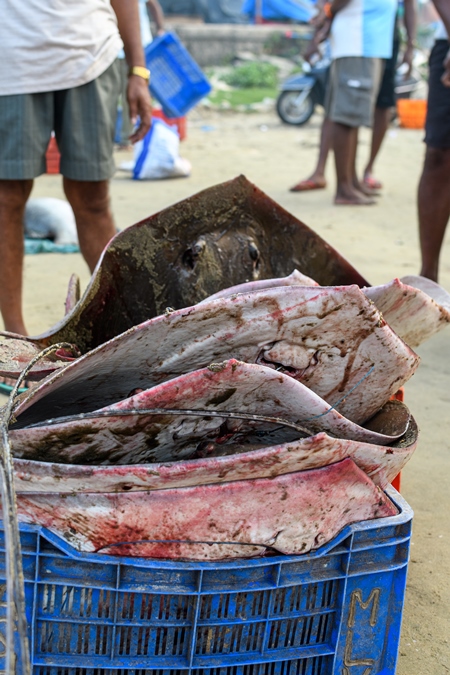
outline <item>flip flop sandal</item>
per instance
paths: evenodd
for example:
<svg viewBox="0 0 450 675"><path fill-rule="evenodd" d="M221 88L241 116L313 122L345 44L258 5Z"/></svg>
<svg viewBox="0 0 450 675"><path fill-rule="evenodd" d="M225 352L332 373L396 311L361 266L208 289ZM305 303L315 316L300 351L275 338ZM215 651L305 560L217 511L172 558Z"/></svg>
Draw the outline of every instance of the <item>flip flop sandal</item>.
<svg viewBox="0 0 450 675"><path fill-rule="evenodd" d="M289 191L294 192L300 192L321 189L325 189L326 185L319 184L312 180L308 179L300 182L289 189Z"/></svg>
<svg viewBox="0 0 450 675"><path fill-rule="evenodd" d="M381 182L370 176L366 176L368 177L364 177L363 182L364 185L373 190L378 190L383 188L383 184Z"/></svg>

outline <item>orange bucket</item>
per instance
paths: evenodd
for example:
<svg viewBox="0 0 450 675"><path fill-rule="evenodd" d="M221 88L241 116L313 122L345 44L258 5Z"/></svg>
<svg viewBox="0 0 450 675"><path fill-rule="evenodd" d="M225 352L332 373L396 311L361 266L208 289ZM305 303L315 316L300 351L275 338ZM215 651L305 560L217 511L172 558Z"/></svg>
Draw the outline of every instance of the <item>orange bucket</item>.
<svg viewBox="0 0 450 675"><path fill-rule="evenodd" d="M156 109L154 108L152 112L153 117L161 119L169 125L176 126L179 134L180 141L182 141L186 138L187 132L187 126L186 117L168 118L161 109Z"/></svg>
<svg viewBox="0 0 450 675"><path fill-rule="evenodd" d="M391 485L399 492L400 492L401 484L401 472L392 480ZM404 400L404 389L402 386L392 397L391 395L391 400L397 400L403 402Z"/></svg>
<svg viewBox="0 0 450 675"><path fill-rule="evenodd" d="M426 114L427 110L427 101L420 99L397 99L397 112L401 127L413 129L423 129L425 125Z"/></svg>
<svg viewBox="0 0 450 675"><path fill-rule="evenodd" d="M49 143L46 153L46 173L51 174L58 174L60 171L60 155L58 147L56 140L54 136L51 136Z"/></svg>

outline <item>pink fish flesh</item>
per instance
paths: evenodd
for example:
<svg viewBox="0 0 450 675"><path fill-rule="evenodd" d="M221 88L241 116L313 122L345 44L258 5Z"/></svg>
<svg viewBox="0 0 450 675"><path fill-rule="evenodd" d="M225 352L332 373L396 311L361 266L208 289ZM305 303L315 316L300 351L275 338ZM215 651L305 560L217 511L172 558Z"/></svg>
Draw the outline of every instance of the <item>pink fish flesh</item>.
<svg viewBox="0 0 450 675"><path fill-rule="evenodd" d="M417 275L409 275L401 278L400 281L406 285L413 287L425 293L446 310L450 312L450 294L440 285L425 277Z"/></svg>
<svg viewBox="0 0 450 675"><path fill-rule="evenodd" d="M408 276L401 279L395 279L386 284L361 289L368 298L373 301L382 314L384 319L395 332L411 347L416 347L446 326L450 321L450 295L443 287L423 277L417 276ZM302 286L318 286L317 282L295 270L292 274L284 278L249 282L221 291L210 297L206 301L239 293L244 293L276 287L282 287L291 285Z"/></svg>
<svg viewBox="0 0 450 675"><path fill-rule="evenodd" d="M143 492L63 495L49 494L18 494L17 503L20 522L41 524L59 535L78 550L97 551L113 555L132 555L159 558L215 560L262 555L268 548L284 554L302 554L319 547L329 541L346 525L353 522L396 515L397 509L381 490L349 458L323 468L254 480Z"/></svg>
<svg viewBox="0 0 450 675"><path fill-rule="evenodd" d="M198 459L159 463L111 466L69 465L20 459L14 459L14 473L17 492L71 493L92 492L129 492L192 486L258 478L270 478L278 475L322 467L349 457L379 486L384 488L398 475L415 450L418 436L417 426L412 417L407 432L401 440L388 447L347 440L332 438L323 432L316 435L279 445L251 450L248 446L224 445L213 447L206 446Z"/></svg>
<svg viewBox="0 0 450 675"><path fill-rule="evenodd" d="M63 463L110 464L123 464L160 461L171 461L191 456L202 441L214 441L229 436L244 435L247 430L259 429L260 442L264 445L264 434L275 426L256 421L208 417L208 411L222 411L274 417L305 427L308 435L325 430L334 437L387 445L404 435L411 417L405 405L391 402L387 416L380 413L371 421L369 430L346 419L300 382L271 368L231 360L215 367L191 372L135 395L99 411L118 411L172 408L176 409L206 410L205 417L182 415L169 416L164 414L120 417L102 417L23 428L9 433L14 457Z"/></svg>
<svg viewBox="0 0 450 675"><path fill-rule="evenodd" d="M363 289L367 297L373 301L382 314L384 319L397 334L411 347L416 347L446 326L450 323L450 296L443 288L432 282L423 286L423 290L412 285L415 279L419 279L419 284L422 277L407 277L403 280L395 279L387 284ZM433 291L440 289L436 294L437 301L425 290L427 285ZM406 279L410 279L411 284L406 283Z"/></svg>
<svg viewBox="0 0 450 675"><path fill-rule="evenodd" d="M123 399L136 389L146 389L184 373L230 358L270 366L287 373L307 386L353 422L362 423L376 413L381 407L416 370L420 359L386 324L375 307L356 286L334 288L298 287L278 288L220 299L163 315L137 326L64 367L43 381L23 398L15 411L17 423L13 428L21 428L55 417L93 411Z"/></svg>
<svg viewBox="0 0 450 675"><path fill-rule="evenodd" d="M282 278L268 279L263 279L244 283L224 289L206 298L203 302L225 297L239 293L246 293L287 286L319 286L317 282L296 270L294 270L290 275Z"/></svg>
<svg viewBox="0 0 450 675"><path fill-rule="evenodd" d="M39 354L40 350L35 344L21 339L9 338L5 341L0 342L0 376L17 378L30 361ZM38 381L74 360L72 353L59 350L59 352L41 359L36 363L27 375L26 380L33 381Z"/></svg>

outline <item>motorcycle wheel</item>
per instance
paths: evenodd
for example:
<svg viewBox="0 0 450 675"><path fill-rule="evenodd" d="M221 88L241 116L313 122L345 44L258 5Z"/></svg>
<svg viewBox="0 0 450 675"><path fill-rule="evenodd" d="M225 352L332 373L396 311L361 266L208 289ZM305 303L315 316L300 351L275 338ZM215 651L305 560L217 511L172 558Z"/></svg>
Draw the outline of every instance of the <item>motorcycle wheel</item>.
<svg viewBox="0 0 450 675"><path fill-rule="evenodd" d="M276 106L277 112L282 121L288 124L295 125L303 125L310 119L314 112L315 104L310 94L308 95L299 106L296 102L299 97L299 91L285 91L280 94L277 100Z"/></svg>

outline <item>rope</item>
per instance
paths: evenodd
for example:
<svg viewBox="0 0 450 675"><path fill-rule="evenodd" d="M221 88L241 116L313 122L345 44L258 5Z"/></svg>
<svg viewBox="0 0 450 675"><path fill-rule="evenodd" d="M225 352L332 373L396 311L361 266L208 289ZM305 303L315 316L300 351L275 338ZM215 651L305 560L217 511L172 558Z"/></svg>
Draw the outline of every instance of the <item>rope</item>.
<svg viewBox="0 0 450 675"><path fill-rule="evenodd" d="M20 536L18 523L16 497L14 484L12 455L8 435L8 429L12 419L15 400L20 390L20 386L35 363L48 354L61 348L68 348L75 352L73 345L66 343L59 343L45 349L35 356L21 373L12 390L7 403L1 411L0 426L0 490L2 503L5 540L7 602L6 633L6 657L5 672L9 675L15 675L16 671L14 658L15 650L14 643L15 623L16 619L22 675L31 675L31 666L27 632L27 625L25 609L25 595Z"/></svg>

